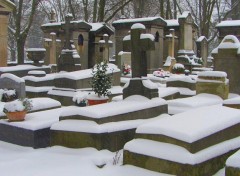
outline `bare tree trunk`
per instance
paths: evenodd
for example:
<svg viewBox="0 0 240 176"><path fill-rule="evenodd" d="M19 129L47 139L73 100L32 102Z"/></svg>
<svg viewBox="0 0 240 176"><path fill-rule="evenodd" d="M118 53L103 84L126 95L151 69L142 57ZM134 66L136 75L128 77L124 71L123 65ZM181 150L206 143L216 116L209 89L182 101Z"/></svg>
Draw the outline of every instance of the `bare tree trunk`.
<svg viewBox="0 0 240 176"><path fill-rule="evenodd" d="M82 0L84 12L84 19L87 23L89 19L88 10L88 0Z"/></svg>
<svg viewBox="0 0 240 176"><path fill-rule="evenodd" d="M75 12L72 5L72 0L68 0L68 5L71 13L73 17L73 19L77 19L76 18Z"/></svg>
<svg viewBox="0 0 240 176"><path fill-rule="evenodd" d="M99 3L98 17L98 21L101 22L103 22L104 21L104 17L105 11L106 0L100 0Z"/></svg>
<svg viewBox="0 0 240 176"><path fill-rule="evenodd" d="M36 0L32 0L32 2L31 11L28 20L27 18L27 23L24 29L21 29L22 27L21 23L22 21L23 0L19 0L19 5L17 10L13 13L15 20L16 31L14 36L17 44L18 63L19 64L23 64L24 62L24 48L26 40L28 34L33 21L34 13L35 15L36 8L38 4L38 1Z"/></svg>
<svg viewBox="0 0 240 176"><path fill-rule="evenodd" d="M96 22L97 20L97 10L98 0L94 0L94 4L93 13L93 22Z"/></svg>

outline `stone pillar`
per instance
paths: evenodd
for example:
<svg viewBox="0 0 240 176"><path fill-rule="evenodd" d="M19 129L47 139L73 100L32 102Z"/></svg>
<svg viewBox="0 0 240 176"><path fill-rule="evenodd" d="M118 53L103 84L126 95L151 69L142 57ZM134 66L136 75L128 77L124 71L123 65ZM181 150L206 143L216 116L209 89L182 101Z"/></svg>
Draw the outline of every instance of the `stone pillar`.
<svg viewBox="0 0 240 176"><path fill-rule="evenodd" d="M0 49L0 67L6 67L7 65L8 52L7 48L8 32L7 33L8 26L8 22L9 18L8 14L4 14L3 12L3 15L0 11L0 44L1 42Z"/></svg>
<svg viewBox="0 0 240 176"><path fill-rule="evenodd" d="M224 38L218 47L213 50L212 53L214 66L214 70L219 71L223 71L227 73L229 80L230 92L240 94L240 81L239 77L240 73L240 47L240 43L236 36L228 35L224 37Z"/></svg>
<svg viewBox="0 0 240 176"><path fill-rule="evenodd" d="M180 55L184 54L183 55L187 54L188 55L193 55L193 33L192 27L193 23L193 19L190 13L191 12L183 12L183 14L179 17L178 22L179 20L180 29L180 33L179 38L180 42L178 54Z"/></svg>
<svg viewBox="0 0 240 176"><path fill-rule="evenodd" d="M204 68L205 67L207 67L207 63L208 51L208 42L206 37L205 36L201 36L201 38L200 36L196 42L197 48L197 57L202 58Z"/></svg>
<svg viewBox="0 0 240 176"><path fill-rule="evenodd" d="M103 36L103 40L100 40L99 43L99 47L103 48L103 52L102 57L99 58L102 60L107 60L108 63L109 61L109 48L113 46L112 40L111 42L109 39L109 38L108 34L104 34Z"/></svg>
<svg viewBox="0 0 240 176"><path fill-rule="evenodd" d="M50 53L49 64L56 64L56 45L57 47L56 42L56 34L54 33L50 33L50 36L52 41L50 49Z"/></svg>

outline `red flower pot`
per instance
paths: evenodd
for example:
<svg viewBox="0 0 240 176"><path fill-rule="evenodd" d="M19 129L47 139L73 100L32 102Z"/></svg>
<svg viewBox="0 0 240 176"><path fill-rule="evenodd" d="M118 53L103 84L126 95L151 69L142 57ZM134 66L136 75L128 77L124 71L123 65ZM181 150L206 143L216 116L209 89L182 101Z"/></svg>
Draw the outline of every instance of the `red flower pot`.
<svg viewBox="0 0 240 176"><path fill-rule="evenodd" d="M88 99L88 104L89 106L94 105L106 103L108 102L108 99Z"/></svg>
<svg viewBox="0 0 240 176"><path fill-rule="evenodd" d="M27 111L19 111L15 112L10 112L6 113L7 117L9 120L9 122L24 121Z"/></svg>

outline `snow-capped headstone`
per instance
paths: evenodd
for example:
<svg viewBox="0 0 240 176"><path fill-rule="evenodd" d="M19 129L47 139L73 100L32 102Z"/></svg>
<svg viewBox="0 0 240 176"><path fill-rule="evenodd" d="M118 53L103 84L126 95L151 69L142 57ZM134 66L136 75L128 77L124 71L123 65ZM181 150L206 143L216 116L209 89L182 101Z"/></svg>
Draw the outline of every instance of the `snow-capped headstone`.
<svg viewBox="0 0 240 176"><path fill-rule="evenodd" d="M73 49L71 40L70 25L72 18L73 18L71 14L67 14L65 17L65 25L64 27L66 35L65 36L65 43L64 48L62 51L57 63L58 67L58 71L69 71L67 72L75 71L77 70L76 63L79 62L80 64L80 57L75 58L74 56L75 54L73 53L77 51L74 49Z"/></svg>
<svg viewBox="0 0 240 176"><path fill-rule="evenodd" d="M139 78L130 80L129 86L126 87L123 91L123 98L125 98L132 95L141 95L149 98L153 98L158 96L158 89L156 88L149 88L144 85L142 81L144 81L140 78L147 75L147 60L147 56L146 52L150 50L154 50L155 49L155 45L154 38L151 34L143 34L145 28L144 24L136 23L132 25L131 30L131 34L123 38L123 47L124 51L131 51L131 55L132 59L131 62L132 68L132 78Z"/></svg>
<svg viewBox="0 0 240 176"><path fill-rule="evenodd" d="M218 71L222 71L226 72L230 81L229 85L230 91L231 93L235 93L240 94L240 78L239 80L240 71L239 66L240 68L240 43L237 37L232 35L228 35L224 37L224 38L217 48L216 48L212 51L212 55L214 59L213 61L214 65L214 69Z"/></svg>
<svg viewBox="0 0 240 176"><path fill-rule="evenodd" d="M25 87L25 83L24 79L18 77L14 75L9 73L4 73L6 74L2 74L0 78L0 89L11 89L16 91L17 93L18 98L25 98L26 96Z"/></svg>

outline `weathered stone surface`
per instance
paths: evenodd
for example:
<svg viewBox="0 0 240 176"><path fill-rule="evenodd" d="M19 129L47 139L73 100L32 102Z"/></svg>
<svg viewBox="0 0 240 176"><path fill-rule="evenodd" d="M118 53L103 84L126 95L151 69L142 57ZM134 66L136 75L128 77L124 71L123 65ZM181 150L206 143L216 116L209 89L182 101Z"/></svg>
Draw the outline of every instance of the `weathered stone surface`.
<svg viewBox="0 0 240 176"><path fill-rule="evenodd" d="M100 134L94 133L75 132L67 131L63 131L51 130L51 146L58 145L59 145L72 148L78 148L93 147L97 149L98 150L106 149L112 151L114 151L121 150L125 144L127 142L133 139L134 137L135 132L135 128L127 130L113 132L105 133L98 133Z"/></svg>
<svg viewBox="0 0 240 176"><path fill-rule="evenodd" d="M124 159L123 163L132 165L150 170L162 173L171 174L181 176L211 176L224 167L226 159L236 151L237 150L231 151L229 151L229 152L199 164L193 165L178 163L166 160L153 157L135 153L130 151L124 150Z"/></svg>
<svg viewBox="0 0 240 176"><path fill-rule="evenodd" d="M224 99L227 99L228 98L229 88L228 84L223 83L207 82L197 82L196 85L196 93L198 94L203 93L207 93L217 95Z"/></svg>
<svg viewBox="0 0 240 176"><path fill-rule="evenodd" d="M191 90L196 90L196 83L193 83L181 81L180 80L178 81L167 81L166 85L168 86L166 87L178 87L189 88Z"/></svg>
<svg viewBox="0 0 240 176"><path fill-rule="evenodd" d="M218 132L204 138L198 140L191 143L187 143L187 142L172 138L168 136L163 135L147 134L141 134L137 133L136 136L136 138L140 138L153 140L155 141L169 143L186 148L189 152L194 153L196 153L204 149L217 144L239 136L240 134L239 130L240 126L240 124L237 124L230 127L224 129Z"/></svg>
<svg viewBox="0 0 240 176"><path fill-rule="evenodd" d="M227 166L225 168L225 176L239 176L240 174L240 168L236 168Z"/></svg>
<svg viewBox="0 0 240 176"><path fill-rule="evenodd" d="M24 98L26 97L25 86L25 82L16 82L16 81L11 79L7 77L3 77L5 78L0 78L0 89L15 89L17 93L18 98Z"/></svg>
<svg viewBox="0 0 240 176"><path fill-rule="evenodd" d="M214 70L227 72L228 77L230 82L229 83L229 88L231 93L235 93L240 94L240 80L238 75L240 75L240 71L239 67L240 63L240 55L238 51L239 51L240 47L235 47L238 46L239 46L239 40L234 36L225 36L225 37L218 47L216 48L212 51L212 55L214 58L213 62L214 68Z"/></svg>
<svg viewBox="0 0 240 176"><path fill-rule="evenodd" d="M157 88L151 89L145 86L144 87L143 80L145 79L131 79L129 85L125 88L123 90L123 97L124 99L132 95L140 95L148 98L151 99L159 96L158 94L158 90Z"/></svg>
<svg viewBox="0 0 240 176"><path fill-rule="evenodd" d="M142 110L125 113L112 116L109 116L101 118L94 118L86 116L77 115L65 116L60 116L60 120L74 119L81 120L90 120L94 121L99 124L101 124L111 122L115 122L127 120L144 119L152 118L164 113L167 113L167 105L160 105L162 106L151 107L153 108L142 109ZM100 106L99 104L98 106Z"/></svg>
<svg viewBox="0 0 240 176"><path fill-rule="evenodd" d="M36 148L41 148L48 147L50 144L50 128L47 128L34 131L22 128L19 128L11 125L1 124L0 122L0 140L11 143L23 146L26 146Z"/></svg>

